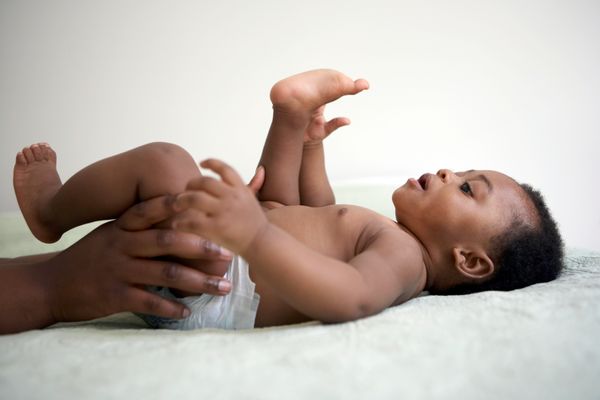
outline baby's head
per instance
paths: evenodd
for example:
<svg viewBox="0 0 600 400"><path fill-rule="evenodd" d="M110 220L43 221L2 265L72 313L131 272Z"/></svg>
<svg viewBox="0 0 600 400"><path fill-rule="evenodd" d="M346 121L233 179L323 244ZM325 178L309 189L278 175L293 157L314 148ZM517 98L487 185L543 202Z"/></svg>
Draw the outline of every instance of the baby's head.
<svg viewBox="0 0 600 400"><path fill-rule="evenodd" d="M426 253L428 268L427 290L432 293L445 294L467 293L488 290L510 290L555 279L560 273L563 263L563 244L558 230L540 193L525 184L520 184L506 175L493 171L470 171L455 173L449 170L441 170L436 174L426 174L417 180L410 179L394 192L392 199L395 207L397 221L414 235L422 244Z"/></svg>

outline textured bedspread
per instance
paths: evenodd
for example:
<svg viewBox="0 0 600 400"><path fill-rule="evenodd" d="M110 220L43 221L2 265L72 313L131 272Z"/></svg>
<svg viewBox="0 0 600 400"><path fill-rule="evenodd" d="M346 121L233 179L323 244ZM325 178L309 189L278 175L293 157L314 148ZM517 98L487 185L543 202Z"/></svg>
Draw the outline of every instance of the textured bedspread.
<svg viewBox="0 0 600 400"><path fill-rule="evenodd" d="M303 324L276 328L239 331L198 330L185 331L150 330L133 314L121 314L87 323L55 326L47 329L0 337L0 399L48 398L55 399L171 398L176 399L402 399L460 398L465 399L600 399L600 254L570 250L567 269L559 280L508 293L494 292L452 297L422 296L371 318L339 325ZM48 249L32 241L20 220L6 216L0 219L0 256L9 256ZM73 232L61 245L74 241L82 232Z"/></svg>

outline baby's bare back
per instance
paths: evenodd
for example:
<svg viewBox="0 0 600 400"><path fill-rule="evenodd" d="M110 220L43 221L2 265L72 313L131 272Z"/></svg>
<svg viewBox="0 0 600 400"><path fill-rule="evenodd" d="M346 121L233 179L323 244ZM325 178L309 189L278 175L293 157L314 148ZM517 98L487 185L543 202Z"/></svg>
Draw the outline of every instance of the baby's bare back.
<svg viewBox="0 0 600 400"><path fill-rule="evenodd" d="M287 232L310 248L320 253L341 261L348 262L369 245L382 230L397 232L401 241L408 239L405 233L399 228L395 222L368 209L351 205L334 205L317 208L302 206L284 206L263 202L268 220ZM254 269L250 265L250 274L252 279L256 284L256 290L260 294L261 299L256 320L256 327L296 323L311 320L281 300L277 290L263 280L260 275L259 268Z"/></svg>

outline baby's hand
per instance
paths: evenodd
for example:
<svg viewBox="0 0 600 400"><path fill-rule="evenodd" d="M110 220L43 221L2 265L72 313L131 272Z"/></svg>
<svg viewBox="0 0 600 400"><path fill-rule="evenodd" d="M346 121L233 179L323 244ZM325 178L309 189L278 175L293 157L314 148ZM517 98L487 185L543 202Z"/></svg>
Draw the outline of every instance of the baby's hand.
<svg viewBox="0 0 600 400"><path fill-rule="evenodd" d="M201 167L209 169L215 172L220 176L221 180L206 176L202 176L189 182L187 186L187 191L178 195L174 205L177 210L190 210L190 212L182 213L173 220L174 227L178 230L196 233L238 254L244 254L258 233L268 225L268 221L258 202L252 189L246 186L237 172L224 162L214 159L209 159L200 163Z"/></svg>
<svg viewBox="0 0 600 400"><path fill-rule="evenodd" d="M309 145L308 146L320 143L333 132L339 128L350 124L350 120L345 117L338 117L326 122L323 113L326 106L321 106L315 111L311 117L310 122L304 133L304 146Z"/></svg>

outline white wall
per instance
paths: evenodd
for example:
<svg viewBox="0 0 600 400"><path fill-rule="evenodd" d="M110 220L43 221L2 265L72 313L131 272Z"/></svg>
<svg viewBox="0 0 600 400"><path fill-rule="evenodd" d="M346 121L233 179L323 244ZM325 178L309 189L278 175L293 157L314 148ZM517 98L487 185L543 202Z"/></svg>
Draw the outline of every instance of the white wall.
<svg viewBox="0 0 600 400"><path fill-rule="evenodd" d="M23 146L38 141L49 141L59 153L59 169L64 178L91 161L145 142L161 140L182 144L200 159L209 156L223 157L249 177L256 163L270 119L269 89L276 80L299 71L328 66L371 81L371 91L331 107L330 117L338 112L353 118L353 125L331 137L328 146L330 176L336 181L375 175L404 178L445 167L498 169L542 189L561 227L568 245L600 249L598 158L600 119L600 1L479 1L280 1L5 1L0 3L0 211L17 210L10 180L14 154Z"/></svg>

